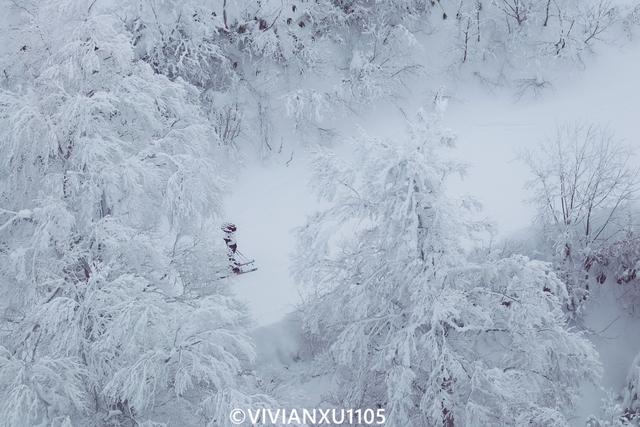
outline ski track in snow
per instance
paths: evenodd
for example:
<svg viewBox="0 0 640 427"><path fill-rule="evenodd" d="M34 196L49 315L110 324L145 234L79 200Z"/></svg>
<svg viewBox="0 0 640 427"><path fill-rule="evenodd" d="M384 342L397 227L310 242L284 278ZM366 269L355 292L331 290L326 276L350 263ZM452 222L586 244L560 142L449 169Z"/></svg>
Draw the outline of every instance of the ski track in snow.
<svg viewBox="0 0 640 427"><path fill-rule="evenodd" d="M603 53L584 71L575 71L554 81L552 88L536 98L515 100L512 95L492 95L472 84L455 88L444 122L458 135L456 156L470 165L467 178L452 183L451 189L454 194L471 194L483 203L485 214L498 225L499 235L505 236L523 229L532 222L533 210L526 202L525 184L528 178L527 171L517 159L518 151L554 135L556 125L566 122L596 123L610 126L618 137L640 150L640 82L640 46L630 46L624 49L613 48ZM303 224L306 217L320 205L309 188L308 158L298 155L288 167L282 162L252 162L242 172L226 207L228 219L237 224L239 249L248 256L255 259L259 270L231 282L239 298L247 303L258 327L254 332L261 366L280 366L285 377L295 349L295 341L289 321L279 322L299 303L299 292L289 273L290 262L289 257L294 246L293 228ZM603 386L618 390L622 386L630 363L640 349L637 320L623 316L603 333L591 337L602 356L604 371ZM586 327L593 331L600 331L616 319L615 296L610 292L611 298L603 298L602 307L586 319ZM598 409L605 392L585 385L584 397L578 406L578 415L571 421L576 425L584 425L584 418ZM359 123L367 130L367 124L373 124L374 135L378 113L374 112ZM426 90L415 95L415 103L433 98ZM396 126L385 117L377 126ZM394 129L383 128L384 135L393 135Z"/></svg>

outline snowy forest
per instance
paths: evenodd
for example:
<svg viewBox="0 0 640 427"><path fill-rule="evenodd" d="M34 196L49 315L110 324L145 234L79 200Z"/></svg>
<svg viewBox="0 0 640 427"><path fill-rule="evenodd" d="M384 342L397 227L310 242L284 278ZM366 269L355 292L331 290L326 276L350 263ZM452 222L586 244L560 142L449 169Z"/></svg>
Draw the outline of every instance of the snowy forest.
<svg viewBox="0 0 640 427"><path fill-rule="evenodd" d="M408 427L554 426L620 427L640 424L640 0L0 0L0 427L320 426L325 425ZM250 410L291 411L307 408L365 410L385 415L375 420L252 419Z"/></svg>

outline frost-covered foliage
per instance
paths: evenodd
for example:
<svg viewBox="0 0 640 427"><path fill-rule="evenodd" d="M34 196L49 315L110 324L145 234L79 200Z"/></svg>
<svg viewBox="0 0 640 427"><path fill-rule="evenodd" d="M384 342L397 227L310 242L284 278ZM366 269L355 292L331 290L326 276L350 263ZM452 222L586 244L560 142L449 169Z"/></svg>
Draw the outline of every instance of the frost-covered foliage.
<svg viewBox="0 0 640 427"><path fill-rule="evenodd" d="M631 424L636 425L640 424L640 355L638 355L632 363L627 378L627 383L624 392L622 405L624 409L623 418Z"/></svg>
<svg viewBox="0 0 640 427"><path fill-rule="evenodd" d="M128 23L135 35L134 44L139 54L153 65L156 70L173 78L180 76L199 86L221 88L231 75L255 82L255 75L270 70L263 70L270 64L279 64L279 71L292 70L296 73L304 74L324 65L338 51L327 49L327 41L343 45L348 43L377 45L378 53L393 49L392 40L394 30L409 32L407 26L412 25L416 29L416 20L431 8L426 4L409 6L392 2L354 2L350 4L326 0L311 2L295 0L281 1L226 1L162 2L162 7L154 2L139 2L127 12Z"/></svg>
<svg viewBox="0 0 640 427"><path fill-rule="evenodd" d="M598 417L592 416L587 423L587 427L630 427L640 425L640 355L637 355L630 366L625 384L622 391L622 396L618 396L612 393L604 400L603 411L603 416Z"/></svg>
<svg viewBox="0 0 640 427"><path fill-rule="evenodd" d="M155 71L173 80L180 77L198 87L202 93L201 100L212 121L217 122L220 128L233 130L221 138L224 145L253 144L266 151L276 151L274 142L283 131L274 128L273 123L279 121L281 111L297 122L296 131L305 131L300 121L303 117L306 125L322 122L320 115L307 112L329 111L338 107L347 111L352 102L358 103L393 94L403 81L419 69L413 49L416 41L411 32L419 29L415 19L429 10L428 6L406 8L401 2L361 2L368 5L348 5L328 0L309 2L296 0L278 1L242 1L234 1L134 2L122 12L127 28L132 32L136 56L150 64ZM290 83L303 79L310 83L303 94Z"/></svg>
<svg viewBox="0 0 640 427"><path fill-rule="evenodd" d="M414 84L415 77L427 71L439 71L474 62L473 71L496 83L514 82L520 94L540 92L551 84L544 72L550 63L577 60L620 21L631 32L633 12L614 7L608 0L519 0L442 2L415 0L372 1L364 0L273 0L141 1L137 0L122 8L121 15L132 35L137 56L152 65L154 70L172 79L180 77L195 85L203 92L202 101L211 119L221 122L220 127L238 129L222 140L226 145L252 144L267 152L276 151L274 143L284 132L271 126L284 112L295 121L297 131L309 133L308 128L320 125L330 114L316 114L318 110L348 112L373 100L392 96ZM304 90L291 84L301 79L305 81ZM425 61L427 54L437 61Z"/></svg>
<svg viewBox="0 0 640 427"><path fill-rule="evenodd" d="M598 283L603 283L608 279L612 282L631 288L627 294L626 301L632 304L639 304L638 297L640 293L640 236L638 236L638 232L629 227L623 235L614 241L603 246L601 250L590 257L588 261L591 263L589 270Z"/></svg>
<svg viewBox="0 0 640 427"><path fill-rule="evenodd" d="M203 89L221 90L228 87L241 78L248 78L270 63L280 64L283 68L290 67L302 72L312 65L314 58L308 50L310 42L308 32L303 30L304 12L298 12L293 1L286 11L284 3L267 1L261 2L242 0L238 1L194 1L136 2L127 12L127 23L135 37L133 43L139 56L153 66L156 71L173 79L180 77ZM297 17L296 23L283 21L283 15Z"/></svg>
<svg viewBox="0 0 640 427"><path fill-rule="evenodd" d="M585 338L567 328L562 308L568 297L565 286L547 264L518 256L493 261L469 262L462 247L483 225L470 219L471 201L453 201L446 196L447 176L463 169L443 153L454 141L449 132L438 127L438 117L421 111L416 121L411 123L407 140L385 141L365 136L356 142L354 160L347 162L328 151L320 153L315 170L315 184L332 206L310 218L300 230L296 274L307 290L302 311L305 330L316 347L318 359L329 370L336 370L340 383L333 396L335 404L345 407L386 408L388 426L519 425L567 425L566 412L574 404L581 381L597 379L600 369L595 350Z"/></svg>
<svg viewBox="0 0 640 427"><path fill-rule="evenodd" d="M562 57L577 58L595 42L601 39L620 17L620 12L610 0L543 0L539 1L515 0L484 1L480 0L466 0L459 3L459 7L455 11L455 17L459 30L459 42L463 62L472 59L486 60L496 58L509 61L532 60L536 57Z"/></svg>
<svg viewBox="0 0 640 427"><path fill-rule="evenodd" d="M0 308L2 312L0 343L0 420L8 426L39 425L133 425L151 419L162 410L191 424L207 424L228 415L207 409L206 395L219 399L251 392L253 347L245 333L246 315L243 307L219 284L217 266L225 260L211 227L219 212L224 172L215 159L222 159L218 135L199 106L199 91L179 78L173 82L136 57L131 35L120 18L118 5L44 1L21 10L26 21L11 37L25 36L28 43L19 62L1 64L8 74L28 65L30 74L5 79L0 90Z"/></svg>
<svg viewBox="0 0 640 427"><path fill-rule="evenodd" d="M598 416L594 415L590 415L585 422L585 427L629 427L633 425L629 423L630 419L623 415L622 403L620 397L609 391L602 400L601 412Z"/></svg>

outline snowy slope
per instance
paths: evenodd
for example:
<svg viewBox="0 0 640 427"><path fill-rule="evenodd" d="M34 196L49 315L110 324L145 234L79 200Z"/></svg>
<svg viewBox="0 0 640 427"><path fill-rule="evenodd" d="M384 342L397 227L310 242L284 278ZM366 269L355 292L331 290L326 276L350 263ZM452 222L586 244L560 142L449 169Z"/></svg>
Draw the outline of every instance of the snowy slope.
<svg viewBox="0 0 640 427"><path fill-rule="evenodd" d="M256 160L246 166L234 188L225 210L229 220L234 222L238 227L237 237L240 251L247 256L256 260L257 271L240 277L233 282L237 295L247 303L258 325L265 325L278 321L291 311L299 300L298 291L289 274L289 256L293 248L294 240L291 232L293 228L302 224L306 215L312 213L317 207L316 197L307 189L307 157L301 152L287 165L285 160L266 163Z"/></svg>

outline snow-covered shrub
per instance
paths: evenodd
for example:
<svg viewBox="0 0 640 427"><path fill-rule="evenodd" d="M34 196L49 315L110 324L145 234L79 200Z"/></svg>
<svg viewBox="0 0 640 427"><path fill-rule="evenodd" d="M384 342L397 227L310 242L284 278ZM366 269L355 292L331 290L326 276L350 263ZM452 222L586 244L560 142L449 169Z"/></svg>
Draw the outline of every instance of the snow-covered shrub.
<svg viewBox="0 0 640 427"><path fill-rule="evenodd" d="M596 277L597 280L602 283L608 278L618 284L638 287L640 284L640 237L633 230L628 230L624 237L605 246L594 258Z"/></svg>
<svg viewBox="0 0 640 427"><path fill-rule="evenodd" d="M454 13L449 13L457 20L459 44L463 63L468 60L498 61L517 66L519 62L527 63L537 57L579 59L583 52L603 37L619 19L619 10L609 0L592 0L584 1L568 0L552 1L503 0L497 1L466 0L459 3Z"/></svg>
<svg viewBox="0 0 640 427"><path fill-rule="evenodd" d="M634 39L637 35L638 30L640 26L640 4L632 6L627 12L623 21L623 29L629 39Z"/></svg>
<svg viewBox="0 0 640 427"><path fill-rule="evenodd" d="M624 419L628 421L634 425L638 425L640 422L640 353L634 360L631 365L627 377L627 383L624 392L622 406L624 410L622 415Z"/></svg>

